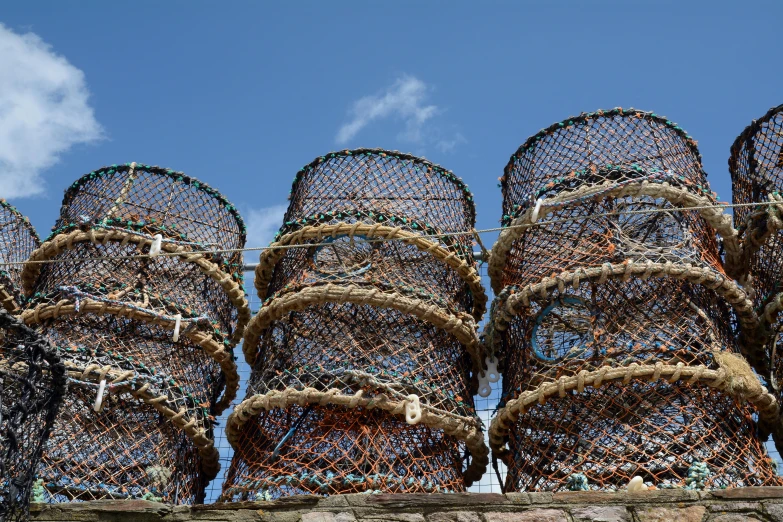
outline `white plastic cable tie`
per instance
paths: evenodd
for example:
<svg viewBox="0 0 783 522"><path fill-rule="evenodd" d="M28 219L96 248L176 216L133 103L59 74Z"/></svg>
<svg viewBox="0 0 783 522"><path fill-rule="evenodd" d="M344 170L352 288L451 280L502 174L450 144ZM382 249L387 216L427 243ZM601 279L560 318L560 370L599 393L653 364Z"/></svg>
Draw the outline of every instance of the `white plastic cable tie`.
<svg viewBox="0 0 783 522"><path fill-rule="evenodd" d="M543 203L543 199L539 198L536 202L536 204L533 211L531 215L531 223L535 223L538 219L540 210Z"/></svg>
<svg viewBox="0 0 783 522"><path fill-rule="evenodd" d="M173 342L178 342L180 333L181 322L182 316L181 314L177 314L175 317L175 324L172 339Z"/></svg>
<svg viewBox="0 0 783 522"><path fill-rule="evenodd" d="M479 383L478 390L478 394L483 398L489 397L492 391L492 388L489 380L487 374L480 374L478 379Z"/></svg>
<svg viewBox="0 0 783 522"><path fill-rule="evenodd" d="M102 379L99 385L97 395L95 401L93 405L93 410L97 413L101 412L103 400L103 396L106 384L106 380Z"/></svg>
<svg viewBox="0 0 783 522"><path fill-rule="evenodd" d="M491 357L487 356L485 360L487 366L486 379L491 383L497 383L500 379L500 374L497 368L498 362L497 358L493 356Z"/></svg>
<svg viewBox="0 0 783 522"><path fill-rule="evenodd" d="M411 425L417 424L421 420L422 414L419 397L414 394L408 395L405 404L405 412L406 422Z"/></svg>
<svg viewBox="0 0 783 522"><path fill-rule="evenodd" d="M153 241L149 251L149 256L154 257L160 254L162 243L162 234L156 234Z"/></svg>

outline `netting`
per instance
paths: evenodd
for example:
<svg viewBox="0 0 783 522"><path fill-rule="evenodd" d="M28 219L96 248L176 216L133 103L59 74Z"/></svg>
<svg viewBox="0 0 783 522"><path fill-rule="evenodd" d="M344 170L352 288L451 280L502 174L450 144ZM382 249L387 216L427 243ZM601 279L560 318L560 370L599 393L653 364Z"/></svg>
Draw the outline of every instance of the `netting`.
<svg viewBox="0 0 783 522"><path fill-rule="evenodd" d="M674 124L649 112L617 110L585 114L548 128L527 141L510 160L502 179L505 229L493 249L488 270L497 296L486 333L487 351L498 355L504 371L502 404L489 432L493 454L510 466L506 489L556 490L583 487L585 478L591 489L622 489L635 474L656 487L685 487L693 467L710 470L708 484L722 486L777 484L772 464L762 448L751 411L769 423L778 416L777 400L763 388L748 364L738 354L732 324L755 325L759 320L746 293L724 271L716 236L720 233L727 258L738 259L741 253L736 231L720 209L673 210L714 204L694 141ZM764 358L756 349L745 352L756 367L763 367ZM720 404L725 414L715 415L713 405ZM723 454L730 437L731 459Z"/></svg>
<svg viewBox="0 0 783 522"><path fill-rule="evenodd" d="M40 336L0 308L0 388L2 392L0 399L0 520L7 522L23 521L28 519L28 507L33 489L36 470L45 443L50 434L65 388L65 369L50 345Z"/></svg>
<svg viewBox="0 0 783 522"><path fill-rule="evenodd" d="M50 237L32 254L21 276L30 299L21 317L48 334L64 359L73 385L66 400L68 407L59 415L40 468L44 502L109 498L147 498L176 503L203 502L205 485L219 470L218 453L214 446L214 420L236 396L238 377L232 351L250 314L241 285L243 280L241 251L246 229L233 206L213 189L176 171L135 164L102 168L79 179L66 192L59 219Z"/></svg>
<svg viewBox="0 0 783 522"><path fill-rule="evenodd" d="M235 452L223 491L223 499L231 500L282 496L299 492L328 493L376 490L390 492L461 491L480 476L487 463L487 452L472 398L485 365L475 329L486 300L472 253L473 202L469 190L454 174L418 158L396 152L365 149L335 153L317 159L297 174L283 227L272 246L301 245L305 247L264 251L254 281L264 304L247 328L243 350L252 370L246 399L229 418L227 433ZM447 231L466 234L443 236Z"/></svg>
<svg viewBox="0 0 783 522"><path fill-rule="evenodd" d="M18 210L4 200L0 198L0 306L11 312L15 312L20 308L23 299L21 275L22 264L8 264L24 262L40 244L39 237L27 218L20 214Z"/></svg>
<svg viewBox="0 0 783 522"><path fill-rule="evenodd" d="M783 397L783 351L779 347L782 341L780 312L783 308L783 296L781 285L783 278L783 257L781 249L783 223L781 219L783 182L783 105L773 108L746 128L732 145L729 161L732 183L733 200L734 204L767 203L772 205L736 207L734 211L735 225L740 233L742 241L742 256L737 260L735 269L746 282L746 286L753 291L753 303L760 317L759 323L755 325L745 325L742 334L745 343L764 353L768 360L768 366L761 371L780 401ZM783 424L777 421L772 430L778 448L783 447Z"/></svg>

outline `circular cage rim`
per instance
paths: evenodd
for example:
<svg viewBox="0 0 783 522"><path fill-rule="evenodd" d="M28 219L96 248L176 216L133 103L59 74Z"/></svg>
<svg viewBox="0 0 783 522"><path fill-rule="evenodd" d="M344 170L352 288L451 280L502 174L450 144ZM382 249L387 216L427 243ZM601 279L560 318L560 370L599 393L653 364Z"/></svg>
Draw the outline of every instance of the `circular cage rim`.
<svg viewBox="0 0 783 522"><path fill-rule="evenodd" d="M500 456L509 451L503 448L511 426L532 407L538 404L544 405L549 398L567 398L566 392L575 390L581 394L588 387L598 391L603 385L624 386L632 381L652 383L663 379L670 384L703 385L727 394L736 400L748 403L758 411L761 421L779 423L780 415L780 406L777 400L760 382L752 371L742 372L720 364L717 370L702 366L689 366L680 362L676 365L663 364L660 360L654 365L633 363L629 366L617 367L604 366L597 370L591 371L582 370L578 375L560 377L556 380L542 384L534 389L522 392L498 410L490 425L489 432L490 447L494 455ZM719 352L722 356L739 357L729 352Z"/></svg>
<svg viewBox="0 0 783 522"><path fill-rule="evenodd" d="M35 261L45 261L51 259L63 249L72 249L74 243L83 243L90 242L97 246L98 241L120 240L151 247L154 240L141 236L126 233L116 230L100 230L90 229L86 232L77 229L65 234L60 234L53 239L45 242L31 254L30 258L23 265L22 278L23 288L26 295L31 296L36 282L41 270L41 264ZM234 347L242 338L243 332L252 315L242 286L216 264L210 260L201 252L192 250L181 245L174 245L164 242L161 246L161 251L171 255L167 256L180 259L184 262L195 264L203 274L214 280L222 287L238 314L235 330L229 341L229 346Z"/></svg>
<svg viewBox="0 0 783 522"><path fill-rule="evenodd" d="M138 169L149 174L164 176L193 187L207 194L219 202L234 218L239 228L240 238L239 244L244 245L246 241L246 234L247 228L243 219L234 205L220 192L204 182L183 172L163 167L131 162L119 165L117 164L105 166L83 175L71 184L66 190L60 208L68 206L72 199L78 194L85 183L101 176L111 170L126 172L130 170L135 163L134 169Z"/></svg>
<svg viewBox="0 0 783 522"><path fill-rule="evenodd" d="M474 198L466 183L451 171L422 157L394 150L379 148L358 148L333 151L318 157L303 167L296 174L289 194L289 200L304 176L316 168L322 163L334 158L343 158L360 154L377 155L405 161L407 160L427 167L440 176L456 185L458 189L466 194L465 205L468 210L470 226L475 226L476 212ZM290 210L290 205L285 215L287 216Z"/></svg>
<svg viewBox="0 0 783 522"><path fill-rule="evenodd" d="M651 277L684 280L690 283L703 286L726 300L736 313L741 325L750 331L755 331L759 323L759 318L746 292L732 279L711 269L671 263L654 263L649 261L644 263L621 263L617 264L605 263L600 267L586 269L582 268L545 278L534 284L529 284L521 288L511 285L506 286L493 301L488 322L484 332L484 349L491 356L496 356L502 362L505 358L503 351L495 349L501 341L500 337L518 314L518 308L529 306L529 299L548 299L555 290L563 292L568 285L574 288L589 281L596 281L601 285L608 279L626 281L632 277L643 281ZM745 349L743 354L762 375L766 374L766 360L764 352L752 343L740 343Z"/></svg>
<svg viewBox="0 0 783 522"><path fill-rule="evenodd" d="M145 320L137 310L119 305L113 305L89 299L83 299L80 304L78 310L75 304L67 300L61 301L53 305L39 305L32 309L25 309L19 317L27 324L40 324L49 319L56 320L64 316L77 316L87 314L98 316L107 314L122 318L126 317L132 320L137 320L163 328L170 327L174 331L175 325L169 325L167 321L161 321L154 317L150 320ZM217 342L211 334L196 330L192 332L185 332L181 333L202 349L220 365L225 381L225 388L222 398L213 405L214 409L218 413L225 411L236 396L239 388L239 376L232 352L226 350L223 344Z"/></svg>
<svg viewBox="0 0 783 522"><path fill-rule="evenodd" d="M377 398L364 398L362 390L354 395L347 395L336 389L322 391L311 388L300 390L289 388L283 391L271 391L264 394L256 394L247 398L235 407L227 420L225 432L230 444L236 451L241 429L250 420L271 409L283 409L293 405L332 405L353 409L358 407L379 408L396 417L405 419L407 401L390 399L384 395ZM463 479L468 487L483 476L489 464L489 449L484 440L484 433L479 424L469 425L464 418L454 415L441 415L431 412L432 408L422 405L420 423L432 429L441 429L447 434L465 443L472 457L470 465L463 473Z"/></svg>
<svg viewBox="0 0 783 522"><path fill-rule="evenodd" d="M456 271L459 276L468 286L472 294L473 302L472 317L479 322L486 311L487 296L471 254L472 265L444 247L418 234L396 227L378 224L350 223L340 222L338 223L304 227L285 235L274 242L270 246L278 245L282 246L303 244L310 239L315 239L320 243L324 237L351 236L359 234L369 238L381 237L385 240L394 240L399 239L406 243L414 246L423 252L431 254L437 259ZM261 300L266 299L275 266L286 254L288 248L271 248L262 252L258 265L255 269L254 285Z"/></svg>
<svg viewBox="0 0 783 522"><path fill-rule="evenodd" d="M599 109L595 111L581 113L577 116L573 116L552 124L531 136L513 153L504 169L504 174L500 182L505 200L508 176L512 171L515 160L522 156L529 150L534 147L537 141L562 129L580 123L602 117L611 117L615 116L645 118L659 123L672 130L681 137L688 148L695 154L700 172L707 176L702 166L702 157L696 142L686 131L664 116L659 115L654 112L632 108L624 109L620 107L609 109Z"/></svg>
<svg viewBox="0 0 783 522"><path fill-rule="evenodd" d="M251 366L255 364L257 356L257 348L263 334L274 322L282 320L284 315L291 311L297 311L327 303L365 305L387 309L394 309L401 313L411 315L453 336L470 353L475 369L484 367L483 347L479 339L472 316L466 314L461 318L441 307L434 304L429 304L422 300L395 292L384 292L376 287L363 288L353 284L341 285L328 283L319 286L302 288L275 298L264 305L250 321L245 329L244 340L242 349L247 363Z"/></svg>
<svg viewBox="0 0 783 522"><path fill-rule="evenodd" d="M728 160L729 172L730 170L732 184L738 181L738 157L743 145L749 144L755 136L761 130L762 126L773 118L779 113L783 112L783 104L771 108L761 117L752 121L735 139L730 148L730 155ZM750 168L755 171L755 166L749 165Z"/></svg>
<svg viewBox="0 0 783 522"><path fill-rule="evenodd" d="M671 204L688 208L695 207L697 212L722 239L726 256L725 268L730 275L736 275L742 263L742 248L737 231L732 224L732 218L708 199L681 188L665 183L650 183L642 181L612 188L595 196L602 198L611 197L644 196L665 198ZM527 233L528 229L538 226L532 218L535 208L529 205L526 210L517 217L502 231L492 248L488 266L488 272L493 290L498 294L502 291L501 284L507 257L517 240ZM584 188L561 193L563 197L543 200L537 218L541 219L558 210L557 206L564 206L569 202L565 197L578 198L583 191L589 193L597 187L589 186ZM589 215L583 219L592 219Z"/></svg>

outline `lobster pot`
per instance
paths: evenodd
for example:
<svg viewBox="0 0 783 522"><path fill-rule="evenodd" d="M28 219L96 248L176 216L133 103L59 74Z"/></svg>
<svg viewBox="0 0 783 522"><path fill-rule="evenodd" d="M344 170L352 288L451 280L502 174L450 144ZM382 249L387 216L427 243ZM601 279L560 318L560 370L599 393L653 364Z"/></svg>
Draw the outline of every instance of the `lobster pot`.
<svg viewBox="0 0 783 522"><path fill-rule="evenodd" d="M151 406L126 393L113 394L105 399L100 414L93 411L96 389L95 383L76 381L71 384L37 475L42 480L42 502L63 502L105 499L142 499L179 504L203 503L207 481L202 469L202 459L193 442L185 434Z"/></svg>
<svg viewBox="0 0 783 522"><path fill-rule="evenodd" d="M23 264L9 264L12 263L20 263L27 260L32 252L40 245L39 237L27 218L18 212L18 210L4 200L0 198L0 306L11 312L19 311L23 297L21 276Z"/></svg>
<svg viewBox="0 0 783 522"><path fill-rule="evenodd" d="M762 117L753 121L733 143L729 160L732 183L733 203L742 205L734 208L735 226L742 235L744 257L740 259L736 270L747 279L747 286L754 288L754 305L760 312L760 323L757 328L743 328L743 342L757 346L769 360L768 370L763 374L780 399L783 395L781 384L783 376L783 357L781 353L780 314L783 309L783 254L783 234L780 230L783 225L780 220L783 184L783 105L771 109ZM750 206L754 203L772 203L772 205ZM777 434L779 440L783 435Z"/></svg>
<svg viewBox="0 0 783 522"><path fill-rule="evenodd" d="M508 470L506 491L554 491L580 489L603 490L624 490L632 477L641 476L645 482L660 488L713 489L780 484L773 464L756 435L751 408L716 390L682 383L632 381L626 385L607 384L600 388L569 392L562 398L556 396L542 405L536 404L509 429L509 446L514 450L504 458Z"/></svg>
<svg viewBox="0 0 783 522"><path fill-rule="evenodd" d="M271 248L262 254L254 281L264 305L246 329L243 350L252 369L246 400L236 407L226 431L235 452L222 497L229 500L296 494L368 491L460 491L479 477L487 465L487 452L472 399L485 364L475 327L487 301L473 259L471 233L475 217L471 193L452 173L419 158L396 152L365 149L333 153L318 159L297 173L284 223ZM323 457L302 458L315 452Z"/></svg>
<svg viewBox="0 0 783 522"><path fill-rule="evenodd" d="M223 487L222 501L261 500L299 494L342 494L381 491L391 493L456 492L465 490L463 477L464 461L463 446L458 439L422 424L409 425L404 420L377 409L347 409L337 406L304 406L293 405L285 409L275 408L250 419L239 431L235 444L236 450Z"/></svg>
<svg viewBox="0 0 783 522"><path fill-rule="evenodd" d="M22 276L29 299L22 319L50 335L64 358L71 379L81 387L70 398L74 411L57 419L61 431L69 435L47 445L42 473L48 502L102 498L159 498L176 503L201 502L205 483L214 477L219 469L218 454L214 446L213 421L235 397L239 382L232 350L250 316L242 288L241 252L217 253L213 250L238 250L244 246L245 226L234 208L217 191L186 175L166 169L134 164L106 167L80 178L66 192L60 216L49 238L30 257L45 264L28 263ZM122 453L122 464L112 455Z"/></svg>
<svg viewBox="0 0 783 522"><path fill-rule="evenodd" d="M689 264L708 270L723 271L713 224L724 225L720 212L682 211L683 207L714 205L716 196L710 191L694 141L674 124L653 114L634 110L619 110L584 114L553 126L532 137L512 156L501 179L503 198L503 232L494 248L489 270L494 290L498 293L504 286L532 284L550 275L582 269L597 269L607 263L670 263Z"/></svg>
<svg viewBox="0 0 783 522"><path fill-rule="evenodd" d="M37 469L44 445L51 432L55 417L60 406L66 383L65 369L48 342L0 308L0 388L2 392L0 399L0 519L5 522L26 521Z"/></svg>
<svg viewBox="0 0 783 522"><path fill-rule="evenodd" d="M29 266L24 276L27 291L36 293L37 303L71 299L79 292L100 298L143 307L167 315L188 314L204 317L216 325L225 339L239 338L243 311L242 270L242 252L214 253L208 251L240 249L244 246L246 228L236 210L219 192L180 172L132 163L121 166L104 167L77 180L66 192L60 214L51 234L33 259L54 259L57 263ZM141 253L148 253L156 236L160 236L162 257L130 259ZM178 249L182 250L183 256L167 256Z"/></svg>

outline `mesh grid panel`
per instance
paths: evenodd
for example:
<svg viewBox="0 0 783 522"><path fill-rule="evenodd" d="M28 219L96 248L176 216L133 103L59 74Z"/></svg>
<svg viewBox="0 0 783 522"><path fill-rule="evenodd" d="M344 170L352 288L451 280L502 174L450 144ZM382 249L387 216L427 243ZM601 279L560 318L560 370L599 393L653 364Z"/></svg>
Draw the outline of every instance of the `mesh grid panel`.
<svg viewBox="0 0 783 522"><path fill-rule="evenodd" d="M28 259L30 255L40 244L39 237L27 218L18 212L18 210L0 198L0 306L14 313L21 305L23 298L21 273L23 264L7 264L10 263L19 263Z"/></svg>
<svg viewBox="0 0 783 522"><path fill-rule="evenodd" d="M28 505L34 485L36 470L46 441L50 434L65 388L65 369L51 346L36 333L11 316L4 310L0 308L0 388L2 392L0 399L0 520L7 522L28 520Z"/></svg>

